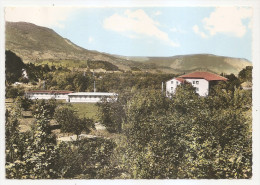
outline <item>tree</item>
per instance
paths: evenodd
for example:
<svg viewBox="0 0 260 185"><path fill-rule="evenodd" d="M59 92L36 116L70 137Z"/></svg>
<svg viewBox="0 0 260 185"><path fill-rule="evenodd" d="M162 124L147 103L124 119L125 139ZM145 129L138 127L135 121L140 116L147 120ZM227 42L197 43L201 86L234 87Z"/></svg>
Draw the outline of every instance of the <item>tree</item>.
<svg viewBox="0 0 260 185"><path fill-rule="evenodd" d="M225 75L225 76L228 80L229 81L225 82L226 86L225 89L228 90L234 91L236 88L240 88L241 82L233 73L229 75Z"/></svg>
<svg viewBox="0 0 260 185"><path fill-rule="evenodd" d="M51 133L50 124L50 114L48 109L47 108L46 104L42 104L44 105L39 106L35 112L34 113L35 119L36 117L36 122L34 127L32 131L33 136L32 137L32 143L27 147L27 151L24 156L24 159L26 163L27 172L30 174L28 178L35 178L39 179L52 178L54 175L52 170L53 168L54 155L56 144L56 136Z"/></svg>
<svg viewBox="0 0 260 185"><path fill-rule="evenodd" d="M8 121L10 126L7 125L7 128L12 128L13 133L9 134L10 133L8 130L6 137L10 143L10 137L15 138L19 137L20 142L16 144L17 148L14 148L14 152L20 154L19 157L13 158L13 154L10 159L9 152L6 152L7 156L7 165L6 163L7 178L31 178L36 179L51 178L55 176L53 169L56 140L55 136L51 133L50 128L50 114L46 108L46 104L41 103L41 106L38 106L34 113L36 121L34 126L31 132L25 135L20 133L16 130L16 132L14 129L18 124L16 116L11 116L15 119L12 122L9 118ZM16 145L12 142L13 147ZM16 136L12 136L12 134L16 134ZM8 143L7 146L11 146Z"/></svg>
<svg viewBox="0 0 260 185"><path fill-rule="evenodd" d="M90 128L94 126L93 121L92 119L83 118L79 118L76 114L76 111L75 111L68 107L59 107L59 108L55 110L55 114L54 117L57 122L57 123L61 125L61 132L70 132L76 134L78 140L78 136L84 131L87 133L90 132Z"/></svg>
<svg viewBox="0 0 260 185"><path fill-rule="evenodd" d="M247 67L243 69L239 72L238 76L241 82L245 82L249 81L247 82L252 82L252 71L253 67L251 66L245 66Z"/></svg>
<svg viewBox="0 0 260 185"><path fill-rule="evenodd" d="M73 84L75 88L75 90L81 92L79 91L84 91L86 90L90 80L88 77L89 76L83 76L82 74L78 74L74 76L73 80Z"/></svg>
<svg viewBox="0 0 260 185"><path fill-rule="evenodd" d="M125 117L124 104L121 99L121 98L123 95L121 94L119 98L116 100L107 100L106 98L102 99L102 102L97 104L98 106L100 122L105 126L106 126L107 130L111 132L115 132L120 133L122 129L122 125L124 121Z"/></svg>
<svg viewBox="0 0 260 185"><path fill-rule="evenodd" d="M19 105L20 103L21 108L26 111L28 111L33 104L33 101L29 99L28 98L23 96L20 96L16 98L16 101Z"/></svg>
<svg viewBox="0 0 260 185"><path fill-rule="evenodd" d="M14 53L11 51L5 51L6 58L5 62L6 74L6 79L7 83L13 83L19 80L20 77L22 77L22 69L25 68L25 65L20 57L19 57Z"/></svg>
<svg viewBox="0 0 260 185"><path fill-rule="evenodd" d="M59 104L56 100L57 99L44 100L44 99L42 100L36 100L32 106L32 111L33 115L36 115L41 113L42 109L41 107L44 107L44 112L45 110L44 114L50 119L52 119L54 115L56 108Z"/></svg>
<svg viewBox="0 0 260 185"><path fill-rule="evenodd" d="M250 178L252 174L252 165L251 124L250 119L245 116L243 105L243 97L239 89L221 94L219 100L215 100L213 96L205 97L199 97L191 87L187 84L180 88L173 98L169 102L161 101L164 99L154 96L149 90L146 97L143 93L137 94L128 103L126 125L123 131L126 135L126 143L125 150L121 149L122 153L117 154L123 159L119 165L133 178L217 178ZM224 106L213 106L218 101L222 102L229 101Z"/></svg>
<svg viewBox="0 0 260 185"><path fill-rule="evenodd" d="M53 171L55 172L56 178L60 178L62 179L67 178L69 179L76 178L76 176L82 174L84 170L83 157L81 153L79 153L78 147L74 147L76 146L72 143L62 142L56 146L54 154Z"/></svg>
<svg viewBox="0 0 260 185"><path fill-rule="evenodd" d="M20 113L19 113L20 111L16 109L17 110L10 110L12 111L6 110L5 117L6 117L5 126L5 132L6 150L6 161L9 162L14 162L15 160L16 159L20 157L15 157L15 147L17 146L19 139L19 123L18 118Z"/></svg>
<svg viewBox="0 0 260 185"><path fill-rule="evenodd" d="M5 88L6 94L6 98L17 98L19 96L23 96L24 94L24 89L20 87L6 86L6 90Z"/></svg>

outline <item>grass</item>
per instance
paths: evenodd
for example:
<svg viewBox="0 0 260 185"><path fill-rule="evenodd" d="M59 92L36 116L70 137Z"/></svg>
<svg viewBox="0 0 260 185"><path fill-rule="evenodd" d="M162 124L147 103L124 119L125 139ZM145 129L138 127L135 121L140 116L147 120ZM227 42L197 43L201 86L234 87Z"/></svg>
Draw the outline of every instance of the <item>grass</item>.
<svg viewBox="0 0 260 185"><path fill-rule="evenodd" d="M72 103L72 106L76 111L77 109L79 117L84 118L82 117L90 118L94 120L96 123L98 120L98 106L96 104L92 103Z"/></svg>

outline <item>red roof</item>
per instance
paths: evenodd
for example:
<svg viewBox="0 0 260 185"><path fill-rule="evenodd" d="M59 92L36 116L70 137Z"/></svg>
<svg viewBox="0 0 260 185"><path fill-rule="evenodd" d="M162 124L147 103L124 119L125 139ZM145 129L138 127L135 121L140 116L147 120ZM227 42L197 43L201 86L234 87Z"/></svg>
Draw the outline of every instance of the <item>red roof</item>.
<svg viewBox="0 0 260 185"><path fill-rule="evenodd" d="M178 77L175 78L175 79L182 83L185 82L185 79Z"/></svg>
<svg viewBox="0 0 260 185"><path fill-rule="evenodd" d="M58 90L32 90L34 91L29 91L26 93L41 93L56 94L68 94L74 92L72 91Z"/></svg>
<svg viewBox="0 0 260 185"><path fill-rule="evenodd" d="M191 78L195 78L204 79L208 81L219 81L221 80L226 81L227 79L227 78L214 74L215 73L205 72L200 71L198 72L194 72L180 76L178 77L181 78L185 78L183 79Z"/></svg>

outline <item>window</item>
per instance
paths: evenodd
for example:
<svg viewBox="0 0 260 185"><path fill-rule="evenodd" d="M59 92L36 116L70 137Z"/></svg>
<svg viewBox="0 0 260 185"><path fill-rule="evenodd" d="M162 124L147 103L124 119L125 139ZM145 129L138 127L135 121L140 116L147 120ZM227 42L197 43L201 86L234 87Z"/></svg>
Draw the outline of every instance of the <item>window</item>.
<svg viewBox="0 0 260 185"><path fill-rule="evenodd" d="M199 84L199 81L196 81L196 84Z"/></svg>
<svg viewBox="0 0 260 185"><path fill-rule="evenodd" d="M176 83L178 86L178 81Z"/></svg>
<svg viewBox="0 0 260 185"><path fill-rule="evenodd" d="M173 87L171 87L171 90L173 90Z"/></svg>
<svg viewBox="0 0 260 185"><path fill-rule="evenodd" d="M173 84L173 81L171 81L171 84Z"/></svg>
<svg viewBox="0 0 260 185"><path fill-rule="evenodd" d="M195 84L195 81L193 81L193 84Z"/></svg>
<svg viewBox="0 0 260 185"><path fill-rule="evenodd" d="M200 89L196 87L196 92L200 91L198 90Z"/></svg>

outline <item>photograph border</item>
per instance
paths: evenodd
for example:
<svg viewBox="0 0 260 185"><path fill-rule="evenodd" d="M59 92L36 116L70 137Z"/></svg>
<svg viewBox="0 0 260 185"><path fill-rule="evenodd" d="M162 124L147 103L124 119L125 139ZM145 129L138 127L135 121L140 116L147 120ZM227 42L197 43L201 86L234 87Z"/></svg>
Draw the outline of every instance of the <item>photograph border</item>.
<svg viewBox="0 0 260 185"><path fill-rule="evenodd" d="M259 167L260 162L259 158L260 154L259 150L260 146L260 113L259 115L260 107L260 90L259 86L260 72L260 24L260 1L256 0L249 1L243 0L238 1L234 0L227 1L223 0L213 1L209 0L197 1L188 0L180 1L163 1L156 0L152 1L148 0L138 1L122 1L124 0L111 1L97 0L99 1L89 0L85 1L77 0L70 2L63 0L49 0L45 1L21 0L2 0L0 6L1 10L0 15L0 26L1 30L0 37L1 43L0 47L1 51L0 59L2 67L0 69L1 88L0 97L1 106L0 107L1 125L0 134L1 138L0 149L0 184L27 184L61 184L65 185L86 184L112 184L123 183L127 185L130 184L201 184L210 184L208 183L225 185L238 184L260 184L260 172ZM5 126L4 122L5 118L5 86L4 82L5 76L5 57L4 53L5 45L5 33L3 28L5 27L4 16L4 7L8 6L75 6L98 7L152 7L156 6L161 7L169 6L176 7L188 7L201 6L205 7L218 6L247 6L253 8L253 31L252 50L253 78L253 106L252 110L253 118L252 128L253 132L253 175L252 179L244 180L246 179L232 180L189 180L185 179L157 180L85 180L13 180L5 179L5 137Z"/></svg>

